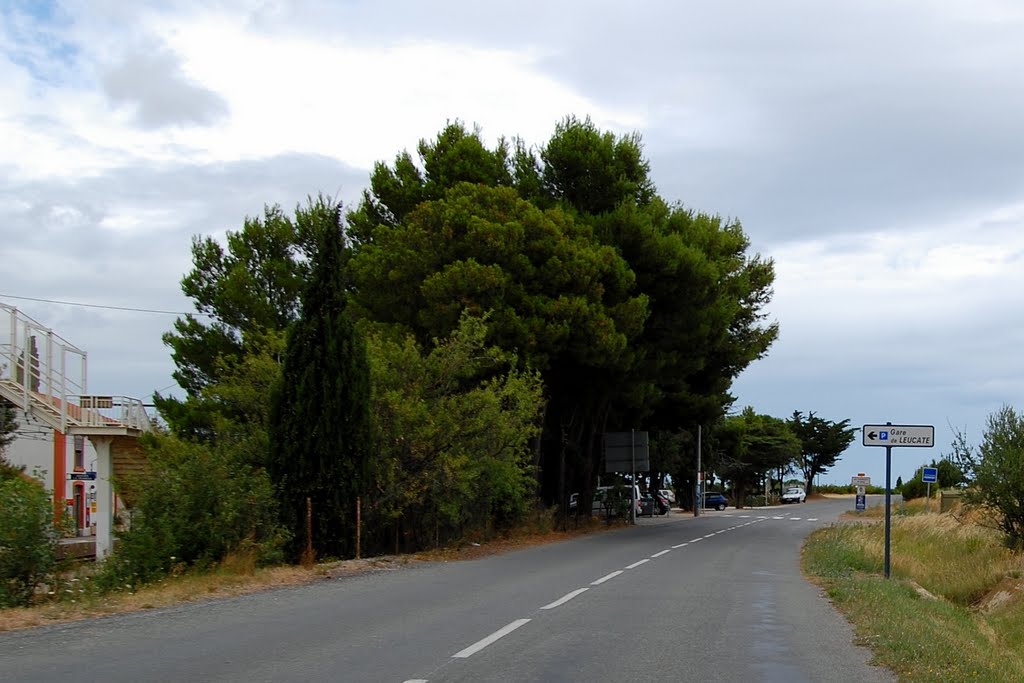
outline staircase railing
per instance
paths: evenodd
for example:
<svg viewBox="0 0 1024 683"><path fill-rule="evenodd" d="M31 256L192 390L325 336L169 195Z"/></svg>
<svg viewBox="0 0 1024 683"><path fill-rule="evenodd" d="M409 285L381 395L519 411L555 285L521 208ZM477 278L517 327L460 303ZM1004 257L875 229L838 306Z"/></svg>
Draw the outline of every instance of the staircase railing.
<svg viewBox="0 0 1024 683"><path fill-rule="evenodd" d="M0 395L14 403L25 412L31 412L55 428L65 433L68 426L99 427L124 426L148 431L151 422L140 399L119 396L96 396L89 394L87 384L88 359L86 353L15 307L0 303L0 316L7 317L6 324L0 324Z"/></svg>

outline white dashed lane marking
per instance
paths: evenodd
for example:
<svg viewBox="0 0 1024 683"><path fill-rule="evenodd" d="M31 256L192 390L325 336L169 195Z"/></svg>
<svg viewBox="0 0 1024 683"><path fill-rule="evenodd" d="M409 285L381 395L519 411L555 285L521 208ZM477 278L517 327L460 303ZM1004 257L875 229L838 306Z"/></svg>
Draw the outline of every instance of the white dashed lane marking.
<svg viewBox="0 0 1024 683"><path fill-rule="evenodd" d="M642 565L650 561L648 557L625 567L625 569L633 569Z"/></svg>
<svg viewBox="0 0 1024 683"><path fill-rule="evenodd" d="M540 608L546 610L553 609L567 602L577 596L590 589L588 588L581 588L567 594L559 599Z"/></svg>
<svg viewBox="0 0 1024 683"><path fill-rule="evenodd" d="M617 570L605 576L592 582L591 585L599 585L623 573L623 570Z"/></svg>
<svg viewBox="0 0 1024 683"><path fill-rule="evenodd" d="M670 549L666 549L654 554L650 556L653 560L653 558L657 558L671 552L671 547Z"/></svg>
<svg viewBox="0 0 1024 683"><path fill-rule="evenodd" d="M458 652L451 657L455 658L467 658L531 621L530 619L519 619L514 621L483 639Z"/></svg>

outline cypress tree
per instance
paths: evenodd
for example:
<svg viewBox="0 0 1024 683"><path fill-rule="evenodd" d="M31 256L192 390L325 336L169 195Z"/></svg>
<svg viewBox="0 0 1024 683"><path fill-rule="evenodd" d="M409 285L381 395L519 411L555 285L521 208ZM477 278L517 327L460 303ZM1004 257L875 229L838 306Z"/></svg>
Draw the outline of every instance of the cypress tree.
<svg viewBox="0 0 1024 683"><path fill-rule="evenodd" d="M318 243L312 258L312 274L302 297L302 313L290 330L281 380L272 398L269 469L277 488L284 524L293 532L290 553L294 559L301 557L309 541L306 520L307 498L312 506L311 546L316 557L348 557L354 551L356 498L363 493L369 480L370 428L370 380L366 347L348 314L345 276L346 244L340 204L321 198L296 213L298 222L307 222Z"/></svg>

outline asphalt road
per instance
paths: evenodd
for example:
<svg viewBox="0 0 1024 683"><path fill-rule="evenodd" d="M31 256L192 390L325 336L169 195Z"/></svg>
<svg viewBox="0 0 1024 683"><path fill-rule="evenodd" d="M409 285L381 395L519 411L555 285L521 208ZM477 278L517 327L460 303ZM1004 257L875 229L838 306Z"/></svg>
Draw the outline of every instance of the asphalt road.
<svg viewBox="0 0 1024 683"><path fill-rule="evenodd" d="M0 635L0 681L133 681L591 681L895 681L889 673L867 665L868 651L852 646L852 630L815 587L801 578L798 565L800 544L811 530L834 520L853 503L843 500L752 510L709 511L697 519L677 512L669 518L641 519L638 526L467 562L432 563L235 598Z"/></svg>

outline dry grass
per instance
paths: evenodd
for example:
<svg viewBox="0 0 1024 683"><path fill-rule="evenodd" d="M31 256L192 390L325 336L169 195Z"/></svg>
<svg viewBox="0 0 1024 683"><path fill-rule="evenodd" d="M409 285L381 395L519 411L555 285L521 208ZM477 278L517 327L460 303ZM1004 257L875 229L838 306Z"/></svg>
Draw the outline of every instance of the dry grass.
<svg viewBox="0 0 1024 683"><path fill-rule="evenodd" d="M131 592L94 596L83 590L80 598L67 598L33 607L0 609L0 632L89 619L115 614L167 607L179 604L244 595L286 586L300 585L328 578L356 575L373 571L392 570L418 562L471 560L520 548L561 541L580 535L615 528L595 521L573 530L544 532L534 525L486 542L476 543L406 555L377 557L317 564L310 567L292 566L257 568L254 556L245 554L231 555L213 572L170 577L158 583Z"/></svg>
<svg viewBox="0 0 1024 683"><path fill-rule="evenodd" d="M1024 589L1022 557L1007 550L985 513L923 514L923 501L920 512L892 517L892 580L881 578L884 552L884 527L877 518L836 525L813 533L804 549L803 564L810 577L820 584L855 626L861 641L875 652L876 661L894 670L902 681L942 681L957 680L1024 681Z"/></svg>

